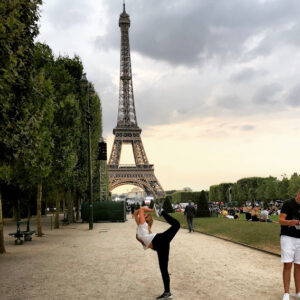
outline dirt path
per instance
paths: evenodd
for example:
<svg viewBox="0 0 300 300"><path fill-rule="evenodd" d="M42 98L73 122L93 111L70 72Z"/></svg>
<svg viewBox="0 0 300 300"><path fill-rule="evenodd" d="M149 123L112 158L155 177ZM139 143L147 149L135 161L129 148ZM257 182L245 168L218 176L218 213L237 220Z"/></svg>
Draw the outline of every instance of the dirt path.
<svg viewBox="0 0 300 300"><path fill-rule="evenodd" d="M156 252L150 250L144 251L140 244L135 240L135 224L131 217L124 223L96 223L92 231L88 231L88 224L79 223L65 226L58 230L50 231L49 218L44 218L44 225L43 229L46 234L43 238L33 237L33 241L20 246L15 246L12 239L7 234L15 230L15 225L5 225L6 249L8 253L0 256L0 299L10 300L27 299L82 299L86 300L93 299L153 299L163 291L163 286L157 259ZM227 299L244 300L249 299L282 300L282 286L280 258L224 241L197 233L189 234L187 230L181 229L172 242L171 247L169 269L171 280L171 290L175 299L185 300L196 299ZM155 222L153 226L153 232L160 232L168 228L168 224L161 222Z"/></svg>

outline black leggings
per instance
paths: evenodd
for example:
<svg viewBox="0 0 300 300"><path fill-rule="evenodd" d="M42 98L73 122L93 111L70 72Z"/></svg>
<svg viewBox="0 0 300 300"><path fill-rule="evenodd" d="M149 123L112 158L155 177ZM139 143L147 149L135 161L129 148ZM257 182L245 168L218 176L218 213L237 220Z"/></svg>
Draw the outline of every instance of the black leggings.
<svg viewBox="0 0 300 300"><path fill-rule="evenodd" d="M165 219L171 226L170 228L165 231L166 232L156 234L153 240L152 239L153 250L157 251L159 263L160 270L161 272L164 285L165 292L170 292L170 279L168 271L169 252L170 244L170 243L178 231L180 227L180 223L175 219L169 215L164 211L163 210L162 215Z"/></svg>

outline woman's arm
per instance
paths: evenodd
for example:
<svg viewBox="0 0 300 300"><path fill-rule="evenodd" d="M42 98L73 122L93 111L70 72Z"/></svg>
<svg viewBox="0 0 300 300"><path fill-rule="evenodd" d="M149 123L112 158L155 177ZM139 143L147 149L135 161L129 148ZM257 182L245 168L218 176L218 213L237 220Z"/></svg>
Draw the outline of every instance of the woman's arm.
<svg viewBox="0 0 300 300"><path fill-rule="evenodd" d="M147 212L155 212L155 209L153 209L155 208L151 209L146 206L142 206L144 207L139 208Z"/></svg>
<svg viewBox="0 0 300 300"><path fill-rule="evenodd" d="M151 209L146 206L144 206L140 208L139 211L139 221L140 223L138 224L144 224L146 222L144 213L145 211L148 212L153 212L155 211L154 207L153 209Z"/></svg>

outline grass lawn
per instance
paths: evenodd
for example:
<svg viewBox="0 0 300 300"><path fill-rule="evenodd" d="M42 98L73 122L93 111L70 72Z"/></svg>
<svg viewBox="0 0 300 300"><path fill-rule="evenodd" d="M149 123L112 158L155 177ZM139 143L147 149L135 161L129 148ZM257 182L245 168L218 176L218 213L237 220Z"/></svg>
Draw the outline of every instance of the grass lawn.
<svg viewBox="0 0 300 300"><path fill-rule="evenodd" d="M276 253L280 255L280 224L275 223L253 222L247 222L245 219L245 214L241 214L239 220L227 219L222 217L200 218L194 218L194 224L195 230L201 232L228 239L237 242L245 244ZM183 213L177 213L170 214L179 221L183 227L187 228L187 224ZM270 219L278 222L278 216L271 216ZM154 218L158 219L155 215Z"/></svg>

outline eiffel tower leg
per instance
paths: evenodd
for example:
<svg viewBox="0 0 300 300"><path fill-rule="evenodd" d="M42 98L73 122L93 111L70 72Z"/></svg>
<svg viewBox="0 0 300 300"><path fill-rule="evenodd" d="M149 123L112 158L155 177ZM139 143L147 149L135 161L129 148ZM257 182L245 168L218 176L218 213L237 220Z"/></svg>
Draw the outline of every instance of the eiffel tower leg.
<svg viewBox="0 0 300 300"><path fill-rule="evenodd" d="M122 141L115 138L114 141L113 146L110 157L108 165L119 165L121 152L122 142Z"/></svg>
<svg viewBox="0 0 300 300"><path fill-rule="evenodd" d="M137 139L139 140L134 140L132 143L134 156L136 165L142 165L149 164L145 151L143 145L141 138Z"/></svg>

